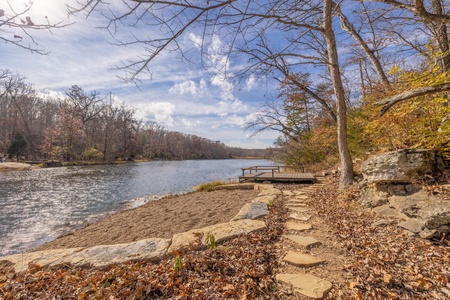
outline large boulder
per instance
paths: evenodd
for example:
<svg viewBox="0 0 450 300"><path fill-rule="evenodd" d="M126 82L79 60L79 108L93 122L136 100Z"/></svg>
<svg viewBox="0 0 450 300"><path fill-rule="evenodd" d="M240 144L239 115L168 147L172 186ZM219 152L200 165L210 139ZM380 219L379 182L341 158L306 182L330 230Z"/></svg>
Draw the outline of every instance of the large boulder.
<svg viewBox="0 0 450 300"><path fill-rule="evenodd" d="M436 155L435 150L425 149L405 149L376 155L363 162L361 169L363 179L360 184L361 196L361 201L365 206L374 207L387 204L391 196L405 196L413 194L420 190L420 186L413 183L418 179L426 175L442 170L443 166L442 159Z"/></svg>
<svg viewBox="0 0 450 300"><path fill-rule="evenodd" d="M406 149L402 150L394 151L373 156L362 163L361 170L364 177L364 181L371 183L396 182L410 182L426 174L430 174L442 169L443 167L442 159L438 158L435 151L430 149Z"/></svg>

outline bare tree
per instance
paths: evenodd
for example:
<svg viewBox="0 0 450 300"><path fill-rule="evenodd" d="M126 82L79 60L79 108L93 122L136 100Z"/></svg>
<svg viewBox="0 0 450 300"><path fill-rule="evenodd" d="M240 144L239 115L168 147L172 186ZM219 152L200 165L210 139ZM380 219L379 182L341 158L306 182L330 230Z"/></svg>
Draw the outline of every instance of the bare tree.
<svg viewBox="0 0 450 300"><path fill-rule="evenodd" d="M35 128L33 124L36 118L37 104L38 98L35 91L32 86L24 81L24 78L17 74L13 75L11 73L5 81L4 79L2 88L4 101L11 101L10 109L14 111L15 118L14 119L14 127L17 121L20 121L20 127L24 129L26 141L29 148L29 153L30 153L34 162L36 159L36 150L35 133L34 135ZM17 133L14 128L10 134L13 136Z"/></svg>
<svg viewBox="0 0 450 300"><path fill-rule="evenodd" d="M181 45L181 38L192 29L200 30L202 37L202 54L208 54L208 43L219 36L225 40L227 48L222 50L222 54L229 60L233 54L251 53L253 58L258 60L254 67L268 74L274 70L273 61L294 61L288 64L291 73L296 73L295 68L307 65L314 65L328 71L333 85L337 110L338 136L342 168L341 187L348 185L353 182L353 169L346 139L346 98L342 81L333 23L333 4L332 0L320 1L285 1L271 0L262 2L249 0L244 2L229 0L191 1L179 0L138 0L132 1L122 0L124 10L118 12L107 8L101 0L80 1L81 6L74 11L87 11L88 15L97 10L101 11L110 21L107 27L111 33L115 33L117 26L125 23L129 24L153 26L160 30L153 36L138 36L137 32L132 34L133 41L126 41L121 44L142 44L148 52L134 61L124 63L123 67L130 71L129 80L136 80L140 72L147 70L151 61L164 51L177 51L184 57L186 53ZM273 54L266 59L259 55L261 49L270 49ZM280 41L280 45L269 45L270 39L275 33ZM221 60L218 67L220 71L226 72L227 63ZM261 46L260 41L267 42L268 47Z"/></svg>
<svg viewBox="0 0 450 300"><path fill-rule="evenodd" d="M44 16L45 20L31 15L34 2L31 0L24 2L15 0L12 2L8 0L1 3L0 8L0 40L19 47L20 48L31 51L32 53L45 54L49 54L46 50L38 48L38 44L34 37L33 32L37 30L45 30L51 33L53 29L62 28L71 24L60 21L55 23L50 21L49 16Z"/></svg>

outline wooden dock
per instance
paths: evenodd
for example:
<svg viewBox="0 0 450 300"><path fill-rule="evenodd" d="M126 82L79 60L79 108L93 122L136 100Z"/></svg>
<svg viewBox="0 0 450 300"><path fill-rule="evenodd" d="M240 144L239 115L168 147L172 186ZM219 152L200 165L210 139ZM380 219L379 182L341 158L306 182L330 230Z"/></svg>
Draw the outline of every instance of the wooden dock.
<svg viewBox="0 0 450 300"><path fill-rule="evenodd" d="M312 173L304 173L304 167L300 167L300 170L288 171L286 170L293 167L285 166L251 166L253 167L241 168L242 172L242 176L239 177L239 182L248 181L259 181L282 182L294 182L315 183L317 180ZM249 173L246 174L247 170Z"/></svg>

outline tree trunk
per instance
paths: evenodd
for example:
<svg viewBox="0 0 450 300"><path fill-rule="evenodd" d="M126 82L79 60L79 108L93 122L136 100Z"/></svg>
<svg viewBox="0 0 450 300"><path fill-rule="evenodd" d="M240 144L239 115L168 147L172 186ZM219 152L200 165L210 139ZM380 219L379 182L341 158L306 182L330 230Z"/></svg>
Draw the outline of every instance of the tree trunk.
<svg viewBox="0 0 450 300"><path fill-rule="evenodd" d="M450 70L450 50L447 30L446 23L442 22L437 23L433 23L433 26L432 26L438 47L442 57L439 59L439 63L443 72L446 72ZM443 10L441 0L432 0L431 2L433 13L441 15L443 14ZM449 95L447 92L446 96L446 100L448 100L444 103L445 107L449 105Z"/></svg>
<svg viewBox="0 0 450 300"><path fill-rule="evenodd" d="M337 104L337 132L339 153L341 162L341 174L339 187L343 188L352 184L354 175L353 172L353 164L349 150L347 140L347 131L346 108L345 94L340 72L338 56L335 37L332 25L332 0L324 0L324 9L323 14L324 20L323 33L328 53L328 67L332 81Z"/></svg>

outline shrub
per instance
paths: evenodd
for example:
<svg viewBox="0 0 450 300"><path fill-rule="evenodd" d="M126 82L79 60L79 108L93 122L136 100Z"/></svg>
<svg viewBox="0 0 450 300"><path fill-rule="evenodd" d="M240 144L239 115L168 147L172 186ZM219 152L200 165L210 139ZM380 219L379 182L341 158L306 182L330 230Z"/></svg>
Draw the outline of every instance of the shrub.
<svg viewBox="0 0 450 300"><path fill-rule="evenodd" d="M198 192L202 191L206 191L208 192L213 191L216 186L225 185L226 183L222 181L215 181L211 182L202 184L199 185L194 188L194 191Z"/></svg>

